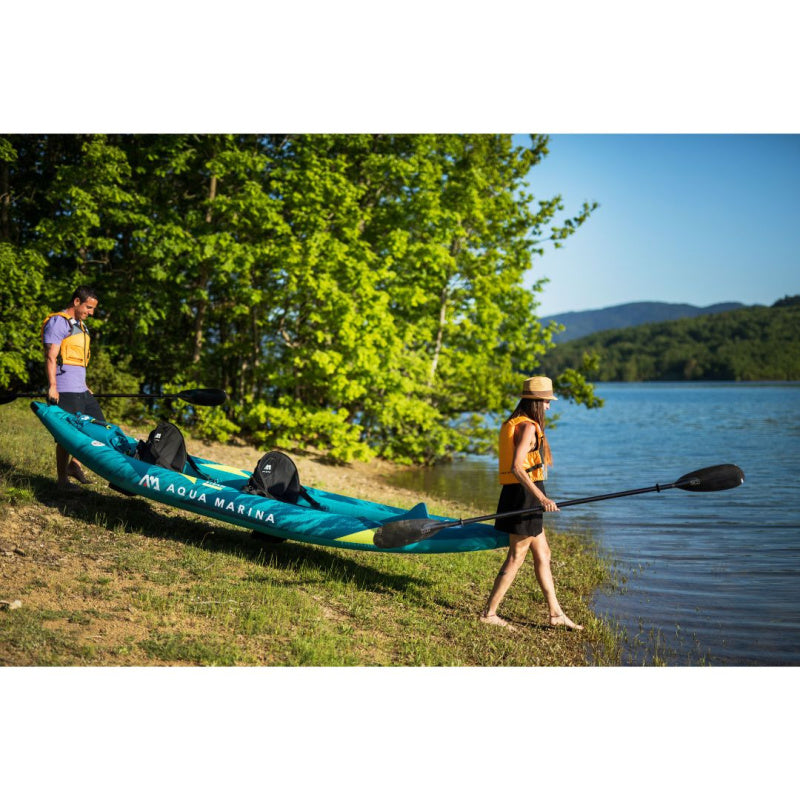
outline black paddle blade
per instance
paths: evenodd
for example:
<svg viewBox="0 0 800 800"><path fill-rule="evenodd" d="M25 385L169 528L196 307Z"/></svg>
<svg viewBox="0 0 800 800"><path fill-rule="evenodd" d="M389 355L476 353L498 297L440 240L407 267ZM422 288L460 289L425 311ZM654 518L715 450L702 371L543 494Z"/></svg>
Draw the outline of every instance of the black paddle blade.
<svg viewBox="0 0 800 800"><path fill-rule="evenodd" d="M0 392L0 405L9 403L13 401L19 397L24 396L18 394L6 391L2 391L4 392Z"/></svg>
<svg viewBox="0 0 800 800"><path fill-rule="evenodd" d="M9 403L19 398L47 398L47 391L37 392L17 393L6 391L0 392L0 405Z"/></svg>
<svg viewBox="0 0 800 800"><path fill-rule="evenodd" d="M425 539L437 532L440 528L432 525L430 519L406 519L389 522L375 532L373 542L376 547L384 549L395 549Z"/></svg>
<svg viewBox="0 0 800 800"><path fill-rule="evenodd" d="M724 464L704 468L684 475L675 482L675 487L688 491L699 492L707 492L727 490L741 485L744 481L744 473L738 466L731 464Z"/></svg>
<svg viewBox="0 0 800 800"><path fill-rule="evenodd" d="M227 400L227 396L226 392L220 389L210 388L186 390L180 392L175 396L188 402L196 405L207 406L215 406L220 405Z"/></svg>

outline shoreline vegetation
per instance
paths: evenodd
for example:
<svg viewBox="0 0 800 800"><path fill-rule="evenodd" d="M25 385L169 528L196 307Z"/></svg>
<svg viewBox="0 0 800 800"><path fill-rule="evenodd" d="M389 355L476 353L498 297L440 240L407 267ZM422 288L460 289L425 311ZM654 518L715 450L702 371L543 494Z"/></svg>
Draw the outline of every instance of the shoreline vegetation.
<svg viewBox="0 0 800 800"><path fill-rule="evenodd" d="M514 633L479 624L478 616L504 555L504 550L446 555L403 555L366 553L293 543L265 544L241 529L138 498L123 498L95 474L93 484L63 495L56 488L53 441L21 400L0 409L0 666L312 665L321 666L549 666L620 665L621 633L589 610L593 591L614 584L613 569L583 532L548 531L559 594L569 615L586 626L580 633L548 628L545 605L529 563L523 568L501 612L520 629ZM408 507L424 499L434 513L465 517L481 510L393 487L385 478L403 467L377 461L334 467L312 453L291 453L305 485ZM210 444L188 438L189 451L250 470L261 452L244 444ZM128 430L143 439L149 427Z"/></svg>
<svg viewBox="0 0 800 800"><path fill-rule="evenodd" d="M736 310L602 331L561 343L542 358L542 371L548 374L557 374L566 369L582 368L593 382L708 381L800 381L800 344L797 333L800 328L800 296L786 296L769 307L753 306Z"/></svg>

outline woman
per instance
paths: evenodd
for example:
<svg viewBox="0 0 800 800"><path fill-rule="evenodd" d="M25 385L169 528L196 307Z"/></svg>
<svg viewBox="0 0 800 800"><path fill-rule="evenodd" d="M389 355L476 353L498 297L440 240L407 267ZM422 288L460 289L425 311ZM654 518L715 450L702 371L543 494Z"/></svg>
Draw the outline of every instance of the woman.
<svg viewBox="0 0 800 800"><path fill-rule="evenodd" d="M499 477L502 488L497 510L497 514L529 508L539 509L526 514L497 519L494 528L509 534L509 550L505 561L495 581L484 611L480 617L482 622L514 629L508 622L497 615L497 610L530 549L534 563L535 574L549 607L549 622L551 626L564 626L570 629L581 630L582 626L575 623L564 613L557 598L550 566L550 551L543 528L543 511L554 512L559 510L556 504L545 495L544 488L547 467L552 461L549 445L544 433L546 412L555 398L552 391L552 380L543 376L534 376L524 381L521 399L513 413L501 426L499 454Z"/></svg>

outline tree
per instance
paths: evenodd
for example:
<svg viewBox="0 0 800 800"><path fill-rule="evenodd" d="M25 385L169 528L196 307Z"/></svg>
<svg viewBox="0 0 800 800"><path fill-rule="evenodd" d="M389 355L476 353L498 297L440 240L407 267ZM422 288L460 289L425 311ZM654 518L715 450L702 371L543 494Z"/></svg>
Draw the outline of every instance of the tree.
<svg viewBox="0 0 800 800"><path fill-rule="evenodd" d="M560 197L536 199L525 186L531 170L547 153L548 137L532 136L530 147L515 147L508 135L235 135L10 137L18 156L8 178L12 199L0 220L12 243L14 258L45 259L34 271L47 280L31 290L44 302L78 282L95 284L102 300L96 325L100 346L150 390L190 383L222 386L230 393L226 430L236 429L269 446L315 446L342 460L373 455L411 462L429 462L485 443L485 426L474 421L504 409L550 346L554 327L544 329L535 315L543 280L526 289L523 279L548 244L558 247L587 220L594 206L586 205L565 220ZM579 402L594 403L580 366L562 375L560 387ZM211 419L201 413L199 420L210 431Z"/></svg>
<svg viewBox="0 0 800 800"><path fill-rule="evenodd" d="M44 260L38 253L28 250L19 250L6 242L0 242L0 304L4 311L3 335L0 347L0 386L5 387L26 382L29 377L29 366L37 361L40 367L33 380L44 386L43 353L40 336L41 325L47 313L43 307L40 299L42 288Z"/></svg>
<svg viewBox="0 0 800 800"><path fill-rule="evenodd" d="M543 330L535 316L535 296L542 283L525 290L521 280L547 239L559 243L580 227L592 209L586 205L576 217L545 231L561 207L559 197L540 203L536 211L522 184L530 169L546 152L546 137L536 137L530 149L512 147L509 136L294 136L286 145L278 177L288 235L278 250L281 259L274 274L285 272L272 295L275 338L267 338L263 351L273 354L265 363L273 378L254 417L260 425L293 426L307 441L309 424L330 427L330 408L340 409L361 440L388 458L426 462L469 447L475 427L459 426L465 411L483 414L503 409L550 343L553 330ZM305 413L305 430L286 414L289 405Z"/></svg>
<svg viewBox="0 0 800 800"><path fill-rule="evenodd" d="M12 186L12 181L17 172L21 154L9 138L0 138L0 304L3 309L2 335L0 346L0 386L7 387L28 382L31 365L37 362L39 369L32 377L41 386L44 381L42 348L39 333L46 311L42 297L46 260L32 248L15 244L22 239L12 210L16 199Z"/></svg>
<svg viewBox="0 0 800 800"><path fill-rule="evenodd" d="M599 381L701 380L797 380L800 375L800 305L790 302L779 302L770 307L754 306L726 312L601 332L559 345L558 349L545 357L545 369L561 371L579 363L590 352L598 365L592 375Z"/></svg>

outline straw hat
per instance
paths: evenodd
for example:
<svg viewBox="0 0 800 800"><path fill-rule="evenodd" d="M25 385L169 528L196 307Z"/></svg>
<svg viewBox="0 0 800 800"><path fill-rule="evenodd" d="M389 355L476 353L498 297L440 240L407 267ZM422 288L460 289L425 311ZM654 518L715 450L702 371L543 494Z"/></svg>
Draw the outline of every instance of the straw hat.
<svg viewBox="0 0 800 800"><path fill-rule="evenodd" d="M550 400L558 399L553 394L552 382L550 378L543 376L534 376L526 379L523 383L523 388L521 398L527 399Z"/></svg>

